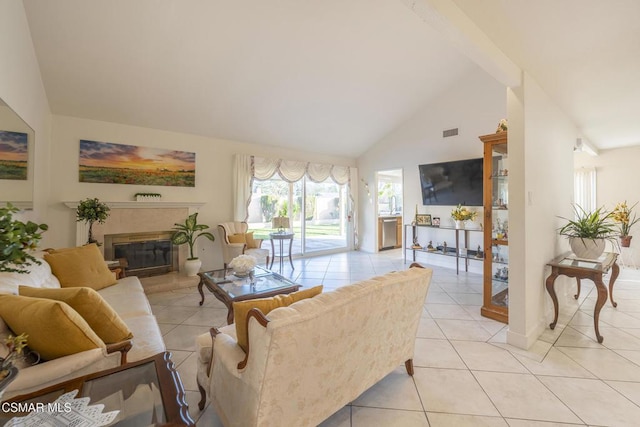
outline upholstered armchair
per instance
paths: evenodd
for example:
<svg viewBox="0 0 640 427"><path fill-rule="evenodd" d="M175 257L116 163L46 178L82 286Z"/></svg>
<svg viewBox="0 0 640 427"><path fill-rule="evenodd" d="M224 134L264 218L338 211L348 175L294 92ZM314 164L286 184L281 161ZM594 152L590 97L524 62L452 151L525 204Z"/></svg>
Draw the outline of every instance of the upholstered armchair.
<svg viewBox="0 0 640 427"><path fill-rule="evenodd" d="M253 256L257 259L260 264L263 259L267 267L270 259L268 249L262 249L261 246L263 239L254 239L256 248L250 248L247 242L242 236L246 236L248 229L248 224L245 222L234 221L232 222L225 222L218 225L223 256L224 268L227 268L228 263L234 258L241 254L245 254ZM244 241L233 243L237 240L244 240Z"/></svg>

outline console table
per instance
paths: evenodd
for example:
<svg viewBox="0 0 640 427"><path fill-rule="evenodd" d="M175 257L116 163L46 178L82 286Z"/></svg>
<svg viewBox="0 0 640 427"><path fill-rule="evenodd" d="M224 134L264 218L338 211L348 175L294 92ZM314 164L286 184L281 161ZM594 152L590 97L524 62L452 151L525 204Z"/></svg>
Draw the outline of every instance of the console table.
<svg viewBox="0 0 640 427"><path fill-rule="evenodd" d="M596 337L599 343L603 343L603 338L599 332L599 315L602 307L605 303L607 299L607 289L603 282L603 277L611 268L611 276L609 282L609 298L614 308L618 305L613 299L613 287L616 279L619 273L619 267L616 262L618 254L614 253L604 253L601 257L596 260L587 260L578 258L571 252L567 252L551 260L547 265L551 266L552 272L546 280L546 288L552 299L554 306L554 321L548 326L553 330L557 324L558 314L558 302L554 287L555 280L560 275L564 275L570 277L575 277L577 281L577 292L574 298L577 299L580 293L580 279L590 279L595 283L598 295L596 304L594 310L594 325Z"/></svg>

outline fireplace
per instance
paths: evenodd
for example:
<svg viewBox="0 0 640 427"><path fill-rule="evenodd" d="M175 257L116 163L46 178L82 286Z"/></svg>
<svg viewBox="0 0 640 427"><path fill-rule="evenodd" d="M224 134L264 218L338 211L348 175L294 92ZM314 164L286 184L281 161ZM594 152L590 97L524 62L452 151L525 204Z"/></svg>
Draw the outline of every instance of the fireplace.
<svg viewBox="0 0 640 427"><path fill-rule="evenodd" d="M159 231L155 232L108 234L104 236L104 254L106 260L124 260L126 274L143 277L157 275L178 270L178 251L171 241L172 231Z"/></svg>

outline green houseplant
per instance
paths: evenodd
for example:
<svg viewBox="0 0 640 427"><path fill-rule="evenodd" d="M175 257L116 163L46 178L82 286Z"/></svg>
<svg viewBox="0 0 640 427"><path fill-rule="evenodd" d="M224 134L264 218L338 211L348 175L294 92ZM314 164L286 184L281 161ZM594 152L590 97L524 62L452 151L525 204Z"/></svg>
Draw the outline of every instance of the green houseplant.
<svg viewBox="0 0 640 427"><path fill-rule="evenodd" d="M568 237L572 251L580 258L595 259L599 257L604 251L606 240L616 244L614 225L612 221L612 213L608 212L602 206L592 212L588 212L581 207L573 205L575 219L571 220L566 218L567 223L559 229L559 234Z"/></svg>
<svg viewBox="0 0 640 427"><path fill-rule="evenodd" d="M173 244L177 245L188 244L189 248L189 257L185 263L185 269L188 276L192 276L196 275L200 268L201 262L198 257L194 255L194 247L196 240L200 237L204 237L212 241L216 240L212 233L204 231L210 228L208 225L197 223L197 217L198 213L193 214L188 216L183 224L175 223L173 229L175 231L171 238Z"/></svg>
<svg viewBox="0 0 640 427"><path fill-rule="evenodd" d="M38 260L28 253L36 248L38 243L42 238L41 232L46 231L49 227L45 224L37 224L31 221L25 223L13 218L13 215L20 210L9 203L4 207L0 208L0 272L29 273L27 268L31 263L40 264Z"/></svg>
<svg viewBox="0 0 640 427"><path fill-rule="evenodd" d="M83 221L89 224L88 237L87 244L98 242L93 238L92 227L95 222L102 224L109 216L110 208L106 203L100 202L98 198L88 198L83 200L78 204L76 214L77 221Z"/></svg>

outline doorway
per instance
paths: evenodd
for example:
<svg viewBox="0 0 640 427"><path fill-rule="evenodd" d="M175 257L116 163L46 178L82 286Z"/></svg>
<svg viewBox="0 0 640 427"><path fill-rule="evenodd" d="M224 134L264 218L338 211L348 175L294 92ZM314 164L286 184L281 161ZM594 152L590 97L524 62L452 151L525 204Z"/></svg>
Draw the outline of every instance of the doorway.
<svg viewBox="0 0 640 427"><path fill-rule="evenodd" d="M377 246L378 250L384 250L402 247L403 186L403 169L379 170L376 175L377 187L376 209L378 242Z"/></svg>

